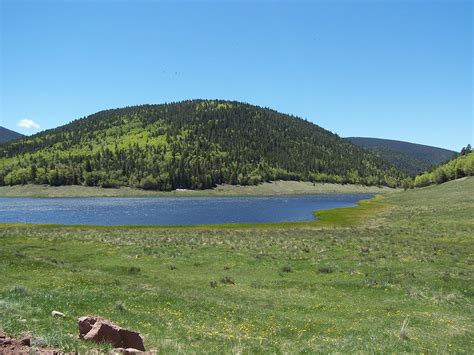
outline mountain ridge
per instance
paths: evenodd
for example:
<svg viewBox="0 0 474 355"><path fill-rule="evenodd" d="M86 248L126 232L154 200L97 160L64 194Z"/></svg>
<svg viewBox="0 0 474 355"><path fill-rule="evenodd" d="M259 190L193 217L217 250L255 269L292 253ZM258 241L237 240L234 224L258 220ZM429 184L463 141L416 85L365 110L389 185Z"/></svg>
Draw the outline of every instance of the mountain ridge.
<svg viewBox="0 0 474 355"><path fill-rule="evenodd" d="M381 159L315 124L294 116L280 113L274 110L236 101L216 100L188 100L180 102L151 105L143 105L103 110L55 129L50 129L0 147L0 184L43 183L54 185L80 184L106 187L129 186L160 190L183 188L199 189L212 187L224 183L247 185L279 179L396 186L405 175L390 164Z"/></svg>
<svg viewBox="0 0 474 355"><path fill-rule="evenodd" d="M391 163L400 169L413 176L430 169L455 157L457 152L442 148L422 144L390 139L363 137L347 137L351 142L371 151L381 158Z"/></svg>
<svg viewBox="0 0 474 355"><path fill-rule="evenodd" d="M0 143L2 143L17 139L23 137L25 136L19 133L8 129L4 127L0 126Z"/></svg>

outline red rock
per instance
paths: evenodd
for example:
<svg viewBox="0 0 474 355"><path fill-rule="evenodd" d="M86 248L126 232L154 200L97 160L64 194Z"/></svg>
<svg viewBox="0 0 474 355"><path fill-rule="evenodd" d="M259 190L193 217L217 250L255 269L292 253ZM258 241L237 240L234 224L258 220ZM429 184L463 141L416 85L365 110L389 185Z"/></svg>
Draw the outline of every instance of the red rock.
<svg viewBox="0 0 474 355"><path fill-rule="evenodd" d="M82 339L92 328L94 324L98 321L102 321L106 320L100 317L90 316L85 316L80 318L79 319L79 337Z"/></svg>
<svg viewBox="0 0 474 355"><path fill-rule="evenodd" d="M56 355L65 354L56 349L46 348L31 348L31 338L27 337L17 339L13 338L9 338L6 334L0 331L0 355L8 354L23 355L35 354L38 355Z"/></svg>
<svg viewBox="0 0 474 355"><path fill-rule="evenodd" d="M26 346L31 346L31 342L30 338L24 338L20 340L20 344Z"/></svg>
<svg viewBox="0 0 474 355"><path fill-rule="evenodd" d="M137 349L141 351L145 351L144 342L143 344L143 339L139 333L125 329L121 328L119 331L119 333L121 337L123 342L123 346L126 348L130 348Z"/></svg>
<svg viewBox="0 0 474 355"><path fill-rule="evenodd" d="M115 348L125 348L123 349L131 348L136 349L139 351L146 351L143 343L143 339L139 333L125 329L115 324L110 321L100 317L87 316L79 318L79 337L85 340L89 340L98 343L104 343L104 342L112 344Z"/></svg>
<svg viewBox="0 0 474 355"><path fill-rule="evenodd" d="M0 345L10 345L12 344L12 340L8 338L3 338L1 339L0 340Z"/></svg>
<svg viewBox="0 0 474 355"><path fill-rule="evenodd" d="M123 349L125 348L114 348L112 353L124 355L144 354L153 354L153 352L148 352L148 353L141 351L137 349L131 348Z"/></svg>
<svg viewBox="0 0 474 355"><path fill-rule="evenodd" d="M121 337L119 333L119 327L103 322L99 321L94 324L92 328L83 338L85 340L89 340L93 341L97 343L109 343L116 347L122 347L123 342Z"/></svg>

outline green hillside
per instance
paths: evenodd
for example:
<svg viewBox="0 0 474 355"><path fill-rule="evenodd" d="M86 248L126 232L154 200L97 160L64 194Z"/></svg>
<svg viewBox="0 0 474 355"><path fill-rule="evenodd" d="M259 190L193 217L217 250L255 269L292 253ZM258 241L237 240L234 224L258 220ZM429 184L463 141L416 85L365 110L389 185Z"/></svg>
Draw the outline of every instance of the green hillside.
<svg viewBox="0 0 474 355"><path fill-rule="evenodd" d="M14 131L10 130L0 126L0 143L6 142L9 141L23 137L23 135Z"/></svg>
<svg viewBox="0 0 474 355"><path fill-rule="evenodd" d="M438 184L464 177L474 175L474 151L461 156L455 159L437 167L431 171L426 172L416 177L414 181L414 187L421 187L430 185L434 184Z"/></svg>
<svg viewBox="0 0 474 355"><path fill-rule="evenodd" d="M28 183L59 185L82 185L107 187L128 186L159 190L180 188L203 189L224 183L249 185L271 180L299 180L323 182L374 184L395 186L404 175L390 164L330 132L310 122L266 108L231 101L191 100L178 103L138 106L102 111L58 128L0 146L0 185L12 185Z"/></svg>
<svg viewBox="0 0 474 355"><path fill-rule="evenodd" d="M413 176L451 159L456 156L456 152L441 148L418 144L394 140L373 138L349 137L348 139L353 143L369 150L381 158L391 163L400 169Z"/></svg>

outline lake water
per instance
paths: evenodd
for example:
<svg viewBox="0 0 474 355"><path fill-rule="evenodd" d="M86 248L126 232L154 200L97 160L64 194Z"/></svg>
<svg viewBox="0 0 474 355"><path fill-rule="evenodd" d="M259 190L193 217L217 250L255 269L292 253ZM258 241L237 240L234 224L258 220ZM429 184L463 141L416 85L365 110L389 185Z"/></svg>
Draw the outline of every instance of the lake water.
<svg viewBox="0 0 474 355"><path fill-rule="evenodd" d="M326 194L318 195L260 196L256 197L180 197L122 198L0 198L0 223L60 224L75 225L191 225L203 224L252 223L261 223L295 221L314 221L313 211L318 210L354 206L358 200L370 198L372 194Z"/></svg>

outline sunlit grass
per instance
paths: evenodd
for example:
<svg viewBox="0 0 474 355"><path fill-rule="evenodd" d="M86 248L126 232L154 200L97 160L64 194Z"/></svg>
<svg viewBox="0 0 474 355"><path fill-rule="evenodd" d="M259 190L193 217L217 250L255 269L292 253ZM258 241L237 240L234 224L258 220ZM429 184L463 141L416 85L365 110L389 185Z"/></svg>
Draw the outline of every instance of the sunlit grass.
<svg viewBox="0 0 474 355"><path fill-rule="evenodd" d="M320 214L320 223L274 225L265 229L255 225L226 227L203 226L199 228L28 226L0 226L0 268L3 277L0 287L0 328L13 335L29 332L41 343L70 351L92 346L77 339L77 316L96 314L143 333L147 349L158 349L163 353L192 352L279 352L415 352L419 353L448 352L468 353L473 347L474 248L473 237L474 178L427 188L382 196L352 209L342 209ZM53 309L65 313L65 318L51 318Z"/></svg>
<svg viewBox="0 0 474 355"><path fill-rule="evenodd" d="M340 208L328 210L315 211L318 222L317 224L321 226L338 226L343 227L354 226L374 217L375 214L381 212L383 209L388 207L388 204L383 202L383 196L377 195L371 199L359 201L357 207Z"/></svg>

